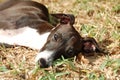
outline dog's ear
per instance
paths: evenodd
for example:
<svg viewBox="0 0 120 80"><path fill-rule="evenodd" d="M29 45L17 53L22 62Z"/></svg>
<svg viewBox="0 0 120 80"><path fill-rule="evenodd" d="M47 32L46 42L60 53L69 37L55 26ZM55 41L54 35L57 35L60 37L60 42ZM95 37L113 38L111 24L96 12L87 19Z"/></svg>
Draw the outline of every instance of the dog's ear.
<svg viewBox="0 0 120 80"><path fill-rule="evenodd" d="M51 19L53 23L53 21L57 23L54 24L60 23L65 24L69 22L72 26L75 22L75 18L73 14L67 14L60 13L56 14L51 14L49 15L53 17L50 17L53 19Z"/></svg>
<svg viewBox="0 0 120 80"><path fill-rule="evenodd" d="M94 38L90 37L85 37L84 39L83 37L82 44L82 50L84 53L88 53L99 52L104 52L102 50Z"/></svg>
<svg viewBox="0 0 120 80"><path fill-rule="evenodd" d="M66 24L70 23L72 25L70 21L71 21L71 18L69 16L63 15L60 20L60 24Z"/></svg>

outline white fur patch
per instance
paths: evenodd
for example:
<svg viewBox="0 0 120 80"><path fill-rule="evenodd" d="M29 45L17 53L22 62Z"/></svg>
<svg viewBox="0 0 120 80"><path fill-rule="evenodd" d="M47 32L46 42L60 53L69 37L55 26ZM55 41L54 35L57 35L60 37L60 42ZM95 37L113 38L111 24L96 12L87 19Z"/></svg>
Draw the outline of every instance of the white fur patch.
<svg viewBox="0 0 120 80"><path fill-rule="evenodd" d="M35 62L39 62L37 61L41 59L41 58L45 59L48 64L51 65L52 64L54 52L52 51L45 50L45 51L38 53L35 59Z"/></svg>
<svg viewBox="0 0 120 80"><path fill-rule="evenodd" d="M41 49L45 43L49 34L51 33L49 32L41 35L36 31L38 30L29 27L25 27L23 28L11 30L0 30L0 43L6 43L12 45L19 45L29 47L33 49Z"/></svg>

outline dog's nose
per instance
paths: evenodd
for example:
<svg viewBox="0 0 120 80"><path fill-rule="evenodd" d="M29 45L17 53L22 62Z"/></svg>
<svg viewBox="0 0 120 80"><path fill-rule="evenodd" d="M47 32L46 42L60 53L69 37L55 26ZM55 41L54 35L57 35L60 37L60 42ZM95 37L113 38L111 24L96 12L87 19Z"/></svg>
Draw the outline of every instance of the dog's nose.
<svg viewBox="0 0 120 80"><path fill-rule="evenodd" d="M42 58L38 60L38 64L40 67L41 68L48 68L49 66L47 62L44 58Z"/></svg>
<svg viewBox="0 0 120 80"><path fill-rule="evenodd" d="M47 68L52 65L53 60L54 58L53 53L54 55L53 51L43 51L39 53L38 53L35 59L35 62L37 62L40 68Z"/></svg>

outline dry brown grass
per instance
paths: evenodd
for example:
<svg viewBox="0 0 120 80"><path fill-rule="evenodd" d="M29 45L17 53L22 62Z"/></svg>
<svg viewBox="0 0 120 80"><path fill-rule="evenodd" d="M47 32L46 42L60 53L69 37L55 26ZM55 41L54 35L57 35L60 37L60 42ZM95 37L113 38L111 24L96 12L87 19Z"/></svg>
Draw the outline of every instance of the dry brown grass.
<svg viewBox="0 0 120 80"><path fill-rule="evenodd" d="M57 80L107 80L120 80L120 29L120 0L34 0L42 3L46 5L51 13L70 13L75 15L76 19L75 25L74 25L77 31L83 36L91 36L95 38L100 44L103 47L111 54L109 55L101 56L97 56L85 57L85 59L82 55L82 60L80 59L81 61L71 58L73 59L66 59L58 60L55 62L53 67L48 69L39 69L34 67L35 65L34 60L35 56L38 51L36 51L22 47L8 48L1 47L0 50L0 80Z"/></svg>

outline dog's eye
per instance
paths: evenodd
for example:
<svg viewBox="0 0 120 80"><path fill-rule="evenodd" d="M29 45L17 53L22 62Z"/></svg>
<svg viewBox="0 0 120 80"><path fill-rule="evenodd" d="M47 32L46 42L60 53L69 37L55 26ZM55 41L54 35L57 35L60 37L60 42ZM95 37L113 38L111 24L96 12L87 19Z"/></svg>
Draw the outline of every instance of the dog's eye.
<svg viewBox="0 0 120 80"><path fill-rule="evenodd" d="M68 54L72 56L74 54L74 50L71 48L68 50Z"/></svg>
<svg viewBox="0 0 120 80"><path fill-rule="evenodd" d="M56 34L54 34L54 38L56 42L58 39L58 35Z"/></svg>

